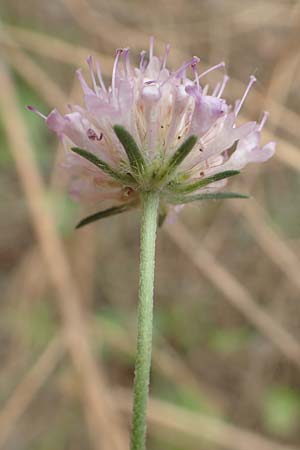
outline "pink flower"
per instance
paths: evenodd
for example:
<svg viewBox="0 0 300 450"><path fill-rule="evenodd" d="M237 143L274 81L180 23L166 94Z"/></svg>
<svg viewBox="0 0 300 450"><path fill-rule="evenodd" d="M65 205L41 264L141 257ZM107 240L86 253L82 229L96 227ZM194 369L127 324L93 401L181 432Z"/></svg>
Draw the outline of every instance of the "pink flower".
<svg viewBox="0 0 300 450"><path fill-rule="evenodd" d="M228 177L234 175L249 163L266 161L275 153L275 142L260 146L260 135L267 117L266 112L260 124L252 121L237 127L236 119L249 91L256 79L252 76L243 96L234 106L227 104L222 95L229 78L226 74L212 92L207 85L204 89L200 83L202 77L212 71L224 68L223 62L198 75L197 68L200 58L194 57L174 72L170 72L166 66L169 50L168 45L164 57L153 56L153 40L151 40L149 55L142 51L139 67L131 67L129 49L118 49L113 67L111 85L107 88L103 81L99 63L94 64L91 56L87 59L91 76L91 85L87 83L80 69L76 71L84 93L84 106L69 106L69 112L63 116L55 109L46 117L30 107L44 118L48 126L63 141L66 151L64 167L70 174L70 194L85 203L111 200L114 212L120 206L122 211L126 205L133 206L138 204L142 190L159 189L161 193L161 201L166 211L176 205L195 200L218 197L213 195L225 186ZM187 70L194 74L190 79L187 74Z"/></svg>

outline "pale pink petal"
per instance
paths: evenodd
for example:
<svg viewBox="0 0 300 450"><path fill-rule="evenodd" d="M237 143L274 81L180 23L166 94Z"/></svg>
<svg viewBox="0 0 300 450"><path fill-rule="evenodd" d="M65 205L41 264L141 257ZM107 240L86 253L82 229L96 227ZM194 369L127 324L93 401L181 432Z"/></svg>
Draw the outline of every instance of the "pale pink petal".
<svg viewBox="0 0 300 450"><path fill-rule="evenodd" d="M110 200L120 202L128 201L124 193L128 187L102 171L91 162L71 151L74 146L85 149L104 161L116 170L132 175L129 184L136 177L123 147L113 129L114 124L122 125L135 139L153 176L151 183L162 182L154 177L160 173L160 165L165 169L171 157L185 140L192 135L197 136L197 142L191 152L178 167L175 176L181 175L186 182L194 182L229 169L241 169L249 163L260 163L270 158L275 152L275 142L261 146L260 138L267 116L266 112L260 124L249 121L237 127L237 115L255 80L252 76L241 100L230 106L221 96L229 78L226 74L213 86L218 86L213 90L201 86L202 77L209 75L211 71L224 67L224 62L214 66L199 75L197 67L200 60L196 56L185 62L176 70L169 71L166 66L170 48L167 46L164 57L155 57L152 38L148 59L143 51L139 68L132 68L130 60L129 49L117 49L113 67L111 81L111 86L106 88L102 79L99 63L93 61L91 57L87 59L90 71L90 87L79 68L77 75L83 91L84 99L84 106L68 105L68 114L62 115L55 109L46 117L33 107L28 107L46 120L47 126L59 136L65 146L66 152L63 168L70 176L71 194L84 203ZM226 179L211 184L197 192L215 192L223 188L227 183ZM134 188L134 195L138 196L145 187L145 180L139 180ZM194 75L191 79L188 74L191 68ZM162 191L166 186L158 184ZM170 207L171 211L175 212L177 208Z"/></svg>
<svg viewBox="0 0 300 450"><path fill-rule="evenodd" d="M55 109L49 113L49 114L46 120L46 125L47 123L48 128L55 132L58 136L61 136L64 130L65 122L63 116Z"/></svg>

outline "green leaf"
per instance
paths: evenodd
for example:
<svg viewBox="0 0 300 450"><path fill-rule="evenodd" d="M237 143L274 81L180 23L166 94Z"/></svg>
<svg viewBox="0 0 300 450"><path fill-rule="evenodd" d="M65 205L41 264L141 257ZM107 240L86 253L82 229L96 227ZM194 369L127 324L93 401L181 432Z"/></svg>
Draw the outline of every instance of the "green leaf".
<svg viewBox="0 0 300 450"><path fill-rule="evenodd" d="M103 161L93 154L83 149L76 147L72 147L71 149L73 152L86 159L100 169L105 173L120 182L124 183L132 183L132 179L131 178L116 171L112 168L105 162Z"/></svg>
<svg viewBox="0 0 300 450"><path fill-rule="evenodd" d="M296 431L299 423L300 415L300 391L286 385L272 385L267 387L265 392L262 397L263 420L266 430L272 433L283 437L287 436Z"/></svg>
<svg viewBox="0 0 300 450"><path fill-rule="evenodd" d="M196 390L189 386L177 385L173 382L173 380L161 378L155 385L152 389L153 389L153 396L161 398L171 404L179 406L184 409L190 411L199 412L208 415L212 415L218 418L219 414L217 407L211 405L211 403L209 400L209 396L207 395L199 389Z"/></svg>
<svg viewBox="0 0 300 450"><path fill-rule="evenodd" d="M234 170L231 170L227 171L221 172L212 176L197 181L193 183L187 184L177 184L170 185L171 188L173 192L184 193L189 193L206 186L211 183L227 178L234 176L240 173L240 171Z"/></svg>
<svg viewBox="0 0 300 450"><path fill-rule="evenodd" d="M249 330L245 327L237 327L228 329L216 328L212 329L208 338L208 344L209 348L220 353L227 354L232 354L243 350L250 341L252 336Z"/></svg>
<svg viewBox="0 0 300 450"><path fill-rule="evenodd" d="M75 228L77 229L82 227L93 222L101 219L104 218L122 213L128 210L132 207L134 206L134 202L133 202L123 205L119 206L110 208L93 214L80 221L76 226Z"/></svg>
<svg viewBox="0 0 300 450"><path fill-rule="evenodd" d="M249 196L237 193L229 192L222 192L220 193L206 193L202 194L190 195L184 196L186 195L178 196L171 196L167 199L171 202L169 203L179 204L183 204L196 201L209 200L233 199L235 198L246 199L250 198L249 197Z"/></svg>
<svg viewBox="0 0 300 450"><path fill-rule="evenodd" d="M131 167L135 173L139 174L143 174L145 170L146 164L142 154L134 139L130 133L123 127L119 125L115 125L113 128L127 155L130 163Z"/></svg>
<svg viewBox="0 0 300 450"><path fill-rule="evenodd" d="M197 137L193 135L189 137L188 137L176 151L169 161L161 176L162 178L169 177L176 169L181 163L188 155L191 151L195 145L197 141Z"/></svg>

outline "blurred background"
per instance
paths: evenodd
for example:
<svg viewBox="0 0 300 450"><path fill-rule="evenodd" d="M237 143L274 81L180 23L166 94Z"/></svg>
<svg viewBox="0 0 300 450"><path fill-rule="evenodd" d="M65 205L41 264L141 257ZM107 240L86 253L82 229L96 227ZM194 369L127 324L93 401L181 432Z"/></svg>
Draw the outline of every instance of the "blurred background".
<svg viewBox="0 0 300 450"><path fill-rule="evenodd" d="M159 231L157 251L154 341L151 399L149 406L149 450L294 450L300 448L300 210L299 202L300 139L300 2L290 0L154 0L150 2L133 0L66 0L38 1L0 0L0 165L1 231L0 238L1 290L0 331L0 448L7 450L127 450L135 347L139 229L139 211L107 219L74 233L74 226L86 213L68 198L61 173L57 171L58 140L46 128L41 119L25 110L25 105L33 104L46 115L54 106L65 112L67 102L81 102L81 93L74 72L77 67L86 67L86 58L90 53L100 59L105 78L109 82L115 48L131 46L134 61L143 48L148 48L149 36L155 35L155 52L162 52L166 43L171 43L170 65L173 69L193 55L201 56L202 69L225 60L230 79L225 95L229 101L240 97L252 73L259 79L242 110L243 120L259 120L265 109L271 113L263 134L264 141L276 139L279 147L275 158L259 167L249 166L239 178L229 182L232 190L250 194L254 199L203 203L184 210L178 222ZM217 74L211 74L210 82L215 83Z"/></svg>

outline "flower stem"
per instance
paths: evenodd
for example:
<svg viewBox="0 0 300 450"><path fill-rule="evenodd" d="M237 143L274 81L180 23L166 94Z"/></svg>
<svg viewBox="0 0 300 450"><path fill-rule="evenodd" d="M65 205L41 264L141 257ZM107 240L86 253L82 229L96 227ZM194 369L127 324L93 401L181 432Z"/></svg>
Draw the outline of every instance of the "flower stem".
<svg viewBox="0 0 300 450"><path fill-rule="evenodd" d="M134 386L133 409L131 440L131 450L145 450L146 430L146 413L150 379L152 343L153 301L154 278L155 258L155 247L157 224L157 219L159 200L159 194L156 192L147 192L142 194L142 203L143 209L141 227L140 250L140 262L139 295L138 318L137 352L136 357Z"/></svg>

